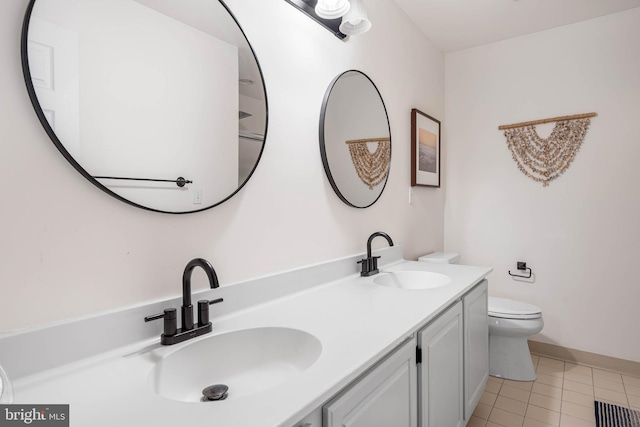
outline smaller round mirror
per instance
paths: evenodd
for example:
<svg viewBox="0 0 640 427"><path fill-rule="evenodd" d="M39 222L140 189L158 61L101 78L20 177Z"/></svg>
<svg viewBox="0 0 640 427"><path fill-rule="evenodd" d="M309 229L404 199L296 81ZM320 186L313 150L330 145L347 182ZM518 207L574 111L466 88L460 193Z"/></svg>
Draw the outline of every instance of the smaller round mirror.
<svg viewBox="0 0 640 427"><path fill-rule="evenodd" d="M339 75L331 82L324 99L320 120L320 150L326 174L334 190L340 199L351 207L365 208L374 204L382 193L386 184L390 167L391 153L391 145L390 128L386 109L381 96L375 85L368 76L358 70L350 70Z"/></svg>

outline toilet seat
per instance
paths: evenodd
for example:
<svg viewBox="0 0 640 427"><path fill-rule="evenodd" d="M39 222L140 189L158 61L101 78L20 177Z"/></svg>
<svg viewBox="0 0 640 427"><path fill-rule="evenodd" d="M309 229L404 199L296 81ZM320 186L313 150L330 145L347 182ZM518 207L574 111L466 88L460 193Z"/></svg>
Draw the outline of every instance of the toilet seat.
<svg viewBox="0 0 640 427"><path fill-rule="evenodd" d="M518 319L522 320L531 319L538 319L542 317L542 313L540 308L531 304L525 303L504 298L494 297L488 297L488 315L491 317L509 319Z"/></svg>

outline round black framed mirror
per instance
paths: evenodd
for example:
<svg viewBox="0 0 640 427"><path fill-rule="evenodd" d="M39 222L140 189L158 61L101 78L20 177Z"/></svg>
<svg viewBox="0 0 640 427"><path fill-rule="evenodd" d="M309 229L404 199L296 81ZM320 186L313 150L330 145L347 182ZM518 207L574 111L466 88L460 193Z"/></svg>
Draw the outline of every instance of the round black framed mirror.
<svg viewBox="0 0 640 427"><path fill-rule="evenodd" d="M373 205L380 197L386 185L390 168L391 156L391 138L389 120L384 102L376 86L366 74L357 70L349 70L339 75L331 82L324 98L320 119L320 150L325 171L332 187L340 199L349 206L363 208Z"/></svg>
<svg viewBox="0 0 640 427"><path fill-rule="evenodd" d="M128 204L154 211L179 214L206 210L227 200L245 185L255 170L262 154L267 131L268 113L266 90L258 59L236 19L222 0L31 0L26 12L22 33L22 64L27 89L38 118L52 141L67 160L86 178L103 191Z"/></svg>

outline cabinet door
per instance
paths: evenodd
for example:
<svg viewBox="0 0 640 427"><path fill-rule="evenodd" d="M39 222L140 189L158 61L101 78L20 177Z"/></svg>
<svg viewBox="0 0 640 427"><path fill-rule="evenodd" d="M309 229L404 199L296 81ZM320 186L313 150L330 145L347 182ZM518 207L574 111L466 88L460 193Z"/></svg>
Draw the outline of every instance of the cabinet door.
<svg viewBox="0 0 640 427"><path fill-rule="evenodd" d="M322 409L323 408L319 407L300 421L292 427L322 427Z"/></svg>
<svg viewBox="0 0 640 427"><path fill-rule="evenodd" d="M418 339L422 360L418 367L419 383L419 391L420 423L421 427L464 427L463 402L463 334L462 303L458 302L447 310L418 334Z"/></svg>
<svg viewBox="0 0 640 427"><path fill-rule="evenodd" d="M471 291L463 297L465 345L464 369L465 375L464 399L465 405L465 419L469 420L485 388L489 373L489 342L487 302L488 290L487 280L484 280Z"/></svg>
<svg viewBox="0 0 640 427"><path fill-rule="evenodd" d="M323 427L417 427L417 391L415 350L416 342L412 339L406 343L346 390L327 404L323 411Z"/></svg>

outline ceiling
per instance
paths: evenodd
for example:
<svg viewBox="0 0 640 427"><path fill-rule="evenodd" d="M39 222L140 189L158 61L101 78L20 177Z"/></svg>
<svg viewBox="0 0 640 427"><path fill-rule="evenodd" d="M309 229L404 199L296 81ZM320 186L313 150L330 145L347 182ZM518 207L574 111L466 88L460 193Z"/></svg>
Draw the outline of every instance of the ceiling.
<svg viewBox="0 0 640 427"><path fill-rule="evenodd" d="M524 35L560 26L578 22L640 6L640 0L394 0L440 51L451 52Z"/></svg>

